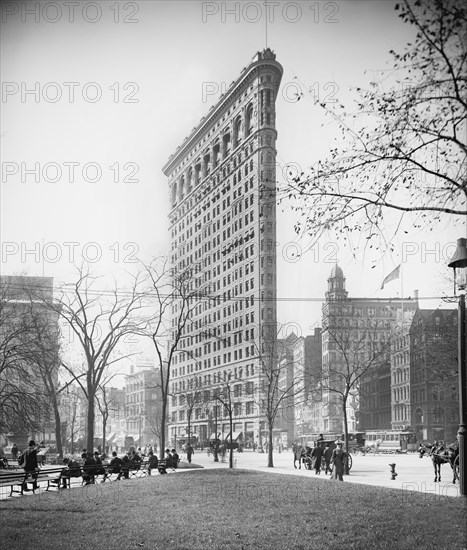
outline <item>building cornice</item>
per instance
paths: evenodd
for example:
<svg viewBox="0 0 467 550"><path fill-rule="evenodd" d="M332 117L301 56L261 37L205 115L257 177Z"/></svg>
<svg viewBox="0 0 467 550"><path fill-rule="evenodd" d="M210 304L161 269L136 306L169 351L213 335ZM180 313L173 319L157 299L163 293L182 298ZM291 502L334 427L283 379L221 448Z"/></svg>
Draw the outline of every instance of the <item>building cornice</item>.
<svg viewBox="0 0 467 550"><path fill-rule="evenodd" d="M211 125L221 117L224 111L227 111L229 105L238 97L240 88L244 88L248 86L249 82L254 80L260 70L266 68L270 67L278 72L279 80L282 76L283 68L275 59L266 57L259 59L244 69L237 79L221 97L218 103L210 109L208 113L192 131L182 144L170 158L164 166L162 171L168 177L175 167L200 140L200 139L208 130Z"/></svg>

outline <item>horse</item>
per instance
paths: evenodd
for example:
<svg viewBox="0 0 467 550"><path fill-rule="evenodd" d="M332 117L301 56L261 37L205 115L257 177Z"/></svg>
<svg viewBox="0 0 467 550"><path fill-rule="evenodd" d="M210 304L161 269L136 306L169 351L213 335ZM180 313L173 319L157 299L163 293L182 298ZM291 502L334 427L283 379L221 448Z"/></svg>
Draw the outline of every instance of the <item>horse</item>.
<svg viewBox="0 0 467 550"><path fill-rule="evenodd" d="M295 442L292 446L292 449L294 458L293 465L294 463L294 468L297 468L296 463L297 459L299 464L299 469L301 469L302 460L305 455L306 455L306 451L305 447L300 444L295 444Z"/></svg>
<svg viewBox="0 0 467 550"><path fill-rule="evenodd" d="M452 483L455 484L457 477L458 479L457 470L454 464L459 453L458 446L451 445L446 448L442 445L436 444L430 445L420 445L419 450L419 457L422 458L425 454L431 458L434 467L435 475L434 482L441 482L441 464L449 463L453 471L453 479Z"/></svg>

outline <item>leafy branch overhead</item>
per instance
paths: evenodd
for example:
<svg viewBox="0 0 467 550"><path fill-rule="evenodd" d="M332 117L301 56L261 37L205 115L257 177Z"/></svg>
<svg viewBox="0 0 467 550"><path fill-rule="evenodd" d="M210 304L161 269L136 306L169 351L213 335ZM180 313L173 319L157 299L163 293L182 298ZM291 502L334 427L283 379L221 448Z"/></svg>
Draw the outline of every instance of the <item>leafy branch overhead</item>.
<svg viewBox="0 0 467 550"><path fill-rule="evenodd" d="M467 30L467 12L464 4L455 0L429 0L425 2L404 2L395 6L402 21L414 27L414 39L401 54L391 50L394 83L389 91L384 90L384 81L372 82L369 89L358 89L357 110L351 114L341 105L335 109L328 108L323 102L319 104L337 125L342 139L339 146L331 149L329 156L306 174L302 172L287 183L281 194L281 200L291 200L293 209L300 213L295 228L298 233L316 234L325 230L335 231L339 237L351 240L363 233L365 242L379 240L377 247L391 247L391 239L403 227L402 223L408 215L414 227L432 230L446 217L451 221L464 220L467 214L466 133L467 100L466 71L467 48L465 38Z"/></svg>

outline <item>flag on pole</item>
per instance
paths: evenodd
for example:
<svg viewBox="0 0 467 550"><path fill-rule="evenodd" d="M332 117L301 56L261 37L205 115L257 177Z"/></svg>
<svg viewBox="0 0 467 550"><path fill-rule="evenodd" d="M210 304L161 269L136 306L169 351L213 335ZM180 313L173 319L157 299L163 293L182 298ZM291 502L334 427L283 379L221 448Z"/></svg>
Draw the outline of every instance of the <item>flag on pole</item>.
<svg viewBox="0 0 467 550"><path fill-rule="evenodd" d="M386 284L400 277L400 269L401 265L399 265L388 275L385 278L382 283L381 288L382 289L384 288L385 284Z"/></svg>

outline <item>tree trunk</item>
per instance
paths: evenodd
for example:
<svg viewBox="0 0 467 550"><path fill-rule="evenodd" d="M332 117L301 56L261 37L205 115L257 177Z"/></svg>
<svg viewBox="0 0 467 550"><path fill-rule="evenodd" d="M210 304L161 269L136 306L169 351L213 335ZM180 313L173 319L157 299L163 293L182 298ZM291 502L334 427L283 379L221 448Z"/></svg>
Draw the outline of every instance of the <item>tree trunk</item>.
<svg viewBox="0 0 467 550"><path fill-rule="evenodd" d="M103 417L103 425L102 444L102 452L105 453L106 432L106 429L107 419L105 415Z"/></svg>
<svg viewBox="0 0 467 550"><path fill-rule="evenodd" d="M162 401L161 420L159 440L160 444L160 459L164 459L165 443L165 427L166 423L167 405L166 400L163 393L162 397Z"/></svg>
<svg viewBox="0 0 467 550"><path fill-rule="evenodd" d="M52 396L52 404L54 413L55 423L55 433L57 452L60 458L63 458L62 436L61 429L61 421L60 414L57 401L55 393Z"/></svg>
<svg viewBox="0 0 467 550"><path fill-rule="evenodd" d="M88 399L87 422L87 430L86 445L87 451L94 452L94 433L95 411L95 398L94 389L91 384L88 384L87 391L88 389Z"/></svg>
<svg viewBox="0 0 467 550"><path fill-rule="evenodd" d="M232 410L230 410L229 418L230 428L230 440L229 459L229 468L233 470L233 427Z"/></svg>
<svg viewBox="0 0 467 550"><path fill-rule="evenodd" d="M268 422L268 462L267 466L270 467L274 467L273 462L273 424Z"/></svg>
<svg viewBox="0 0 467 550"><path fill-rule="evenodd" d="M191 418L192 410L189 409L188 412L188 419L187 417L188 423L187 429L188 433L188 440L187 445L190 445L190 440L191 422Z"/></svg>
<svg viewBox="0 0 467 550"><path fill-rule="evenodd" d="M347 395L343 395L343 410L344 430L345 450L348 456L349 451L348 432L348 424L346 407L347 399ZM344 460L344 474L347 475L349 474L348 464L348 460Z"/></svg>

